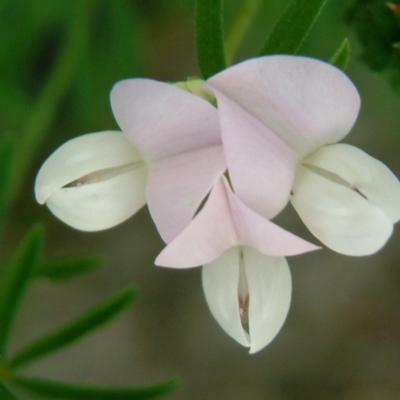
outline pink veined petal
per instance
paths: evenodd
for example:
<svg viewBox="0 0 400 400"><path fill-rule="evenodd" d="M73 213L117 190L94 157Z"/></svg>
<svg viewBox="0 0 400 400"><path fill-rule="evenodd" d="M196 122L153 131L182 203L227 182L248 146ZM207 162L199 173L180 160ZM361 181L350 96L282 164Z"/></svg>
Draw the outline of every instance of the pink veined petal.
<svg viewBox="0 0 400 400"><path fill-rule="evenodd" d="M329 64L315 59L297 56L277 55L257 58L245 61L221 72L208 80L209 85L229 98L273 131L291 147L303 156L322 145L339 141L349 133L357 117L360 105L360 99L356 88L343 72Z"/></svg>
<svg viewBox="0 0 400 400"><path fill-rule="evenodd" d="M229 188L225 178L224 180L225 190L227 194L232 217L239 242L253 248L266 255L273 256L284 256L297 255L321 248L289 232L270 221L264 218L249 208L236 197Z"/></svg>
<svg viewBox="0 0 400 400"><path fill-rule="evenodd" d="M277 135L246 110L218 91L214 91L218 101L218 106L225 157L229 170L230 177L237 195L249 207L269 219L274 217L285 207L289 200L290 191L293 184L296 169L301 157L286 143Z"/></svg>
<svg viewBox="0 0 400 400"><path fill-rule="evenodd" d="M189 268L212 262L229 248L237 245L244 244L251 246L268 255L278 256L298 254L318 249L318 247L288 232L252 211L237 199L231 192L225 178L221 178L215 185L203 208L192 221L160 254L155 261L156 265L179 268Z"/></svg>
<svg viewBox="0 0 400 400"><path fill-rule="evenodd" d="M239 247L235 247L228 250L217 259L202 267L202 276L203 288L207 302L211 312L224 331L238 342L244 346L249 347L249 339L242 326L239 311L238 293L239 271Z"/></svg>
<svg viewBox="0 0 400 400"><path fill-rule="evenodd" d="M148 206L159 231L164 240L168 242L180 232L193 216L198 206L226 167L223 155L217 110L205 100L172 85L145 79L131 79L117 83L111 93L111 104L116 119L122 130L137 147L141 150L150 170L147 192Z"/></svg>
<svg viewBox="0 0 400 400"><path fill-rule="evenodd" d="M291 200L292 204L307 227L320 241L333 250L343 254L357 256L372 254L380 249L390 237L393 229L392 223L382 210L354 190L320 175L300 165L296 178Z"/></svg>
<svg viewBox="0 0 400 400"><path fill-rule="evenodd" d="M372 203L379 207L387 216L394 223L400 220L400 183L396 176L380 161L370 156L362 150L350 145L341 143L336 145L325 146L319 149L304 160L303 164L315 166L329 172L336 174L346 181L352 188L357 190L361 193Z"/></svg>
<svg viewBox="0 0 400 400"><path fill-rule="evenodd" d="M285 257L272 257L262 254L255 250L248 247L243 247L243 254L249 293L249 308L248 313L250 341L250 353L254 353L260 350L270 343L275 337L281 328L287 316L290 306L292 285L291 284L291 274Z"/></svg>
<svg viewBox="0 0 400 400"><path fill-rule="evenodd" d="M238 240L230 213L229 203L227 197L224 185L220 179L215 185L208 198L204 206L191 222L158 256L155 261L155 265L176 268L187 268L194 267L209 263L217 259L225 251L238 243Z"/></svg>
<svg viewBox="0 0 400 400"><path fill-rule="evenodd" d="M163 240L168 243L182 231L190 222L202 201L210 191L211 187L219 178L225 168L224 158L221 146L217 145L213 147L203 148L157 161L153 165L149 175L147 190L147 199L152 217L156 224Z"/></svg>
<svg viewBox="0 0 400 400"><path fill-rule="evenodd" d="M52 212L57 217L67 224L77 229L85 231L97 231L110 228L128 219L146 204L145 195L146 180L147 174L144 166L143 166L106 180L85 185L71 187L61 188L57 191L53 192L47 200L46 204Z"/></svg>

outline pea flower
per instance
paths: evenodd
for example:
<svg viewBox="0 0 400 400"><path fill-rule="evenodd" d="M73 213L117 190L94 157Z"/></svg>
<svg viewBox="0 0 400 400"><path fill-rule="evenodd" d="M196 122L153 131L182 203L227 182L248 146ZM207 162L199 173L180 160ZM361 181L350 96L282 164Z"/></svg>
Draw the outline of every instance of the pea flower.
<svg viewBox="0 0 400 400"><path fill-rule="evenodd" d="M223 329L239 343L250 348L250 353L255 353L267 345L276 335L284 323L289 309L291 294L291 278L289 269L284 256L295 255L318 249L318 247L288 232L262 217L243 204L231 191L225 178L221 178L214 186L204 206L190 223L160 254L155 261L156 265L177 268L188 268L204 265L202 271L203 287L210 310Z"/></svg>
<svg viewBox="0 0 400 400"><path fill-rule="evenodd" d="M39 171L35 185L36 197L39 203L46 203L54 214L68 224L76 228L89 231L107 229L127 219L147 202L154 221L163 239L169 241L189 223L200 204L215 182L226 168L222 149L217 111L209 102L172 85L145 79L131 79L116 83L111 93L111 104L114 115L123 133L107 131L83 136L66 143L52 154Z"/></svg>
<svg viewBox="0 0 400 400"><path fill-rule="evenodd" d="M360 100L357 90L344 73L329 64L310 58L278 55L248 60L219 73L207 81L207 88L214 93L217 100L224 152L231 181L239 198L249 207L269 219L275 217L287 204L293 191L292 202L300 216L316 237L329 247L344 254L359 255L371 254L383 246L391 235L393 223L400 219L400 186L398 181L386 167L359 150L342 145L326 146L342 140L350 131L358 115Z"/></svg>

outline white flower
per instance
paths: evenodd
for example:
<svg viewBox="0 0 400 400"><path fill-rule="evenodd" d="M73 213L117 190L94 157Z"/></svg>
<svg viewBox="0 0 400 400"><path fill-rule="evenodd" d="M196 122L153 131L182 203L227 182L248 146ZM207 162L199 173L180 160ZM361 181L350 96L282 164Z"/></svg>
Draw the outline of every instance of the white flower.
<svg viewBox="0 0 400 400"><path fill-rule="evenodd" d="M372 254L380 249L386 242L392 233L394 223L400 220L400 183L394 175L384 164L357 148L346 144L336 144L322 147L303 160L301 165L298 169L292 191L291 202L308 229L324 244L334 250L343 254L356 256Z"/></svg>

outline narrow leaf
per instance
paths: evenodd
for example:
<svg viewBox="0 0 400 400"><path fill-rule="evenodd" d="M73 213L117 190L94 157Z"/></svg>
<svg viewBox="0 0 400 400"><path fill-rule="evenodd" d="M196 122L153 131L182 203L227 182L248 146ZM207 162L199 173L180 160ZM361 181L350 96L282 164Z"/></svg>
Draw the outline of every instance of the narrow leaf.
<svg viewBox="0 0 400 400"><path fill-rule="evenodd" d="M8 390L7 387L2 384L0 384L0 399L3 400L18 400L17 397Z"/></svg>
<svg viewBox="0 0 400 400"><path fill-rule="evenodd" d="M16 368L26 364L31 361L44 356L61 348L66 346L92 331L103 325L118 314L134 300L137 294L137 289L130 287L111 297L82 314L75 319L67 323L63 326L48 334L32 342L21 350L9 361L8 365L12 368Z"/></svg>
<svg viewBox="0 0 400 400"><path fill-rule="evenodd" d="M281 54L296 54L319 16L327 0L293 0L280 18L270 34L261 50L260 55Z"/></svg>
<svg viewBox="0 0 400 400"><path fill-rule="evenodd" d="M259 13L259 9L262 3L262 0L244 0L230 29L226 38L226 43L225 47L227 64L230 64L234 58L235 54L242 43L244 38L252 26L254 19Z"/></svg>
<svg viewBox="0 0 400 400"><path fill-rule="evenodd" d="M350 57L350 46L349 42L347 38L345 38L339 47L331 58L329 62L333 65L343 70L347 67Z"/></svg>
<svg viewBox="0 0 400 400"><path fill-rule="evenodd" d="M92 272L102 267L103 261L103 257L96 255L85 255L81 256L77 256L44 261L39 266L37 272L37 277L44 277L54 281L61 281L73 278L78 275Z"/></svg>
<svg viewBox="0 0 400 400"><path fill-rule="evenodd" d="M16 256L13 262L5 272L3 278L0 293L0 354L4 356L10 331L14 320L17 313L19 304L28 285L30 279L34 275L40 253L42 247L43 237L42 229L40 225L35 225L28 233L19 248Z"/></svg>
<svg viewBox="0 0 400 400"><path fill-rule="evenodd" d="M14 159L15 151L15 143L12 139L11 134L3 134L0 143L0 208L0 225L3 223L6 216L8 207L12 181L11 177L12 175L12 168Z"/></svg>
<svg viewBox="0 0 400 400"><path fill-rule="evenodd" d="M11 381L16 385L31 393L47 397L55 397L58 399L64 399L73 400L77 399L88 400L139 400L156 398L172 391L176 385L176 381L169 381L151 386L133 388L121 387L123 388L100 387L85 385L77 385L36 378L30 378L19 376L14 376Z"/></svg>
<svg viewBox="0 0 400 400"><path fill-rule="evenodd" d="M204 79L206 79L215 74L223 70L226 66L224 46L222 22L222 0L196 0L196 42L198 63Z"/></svg>

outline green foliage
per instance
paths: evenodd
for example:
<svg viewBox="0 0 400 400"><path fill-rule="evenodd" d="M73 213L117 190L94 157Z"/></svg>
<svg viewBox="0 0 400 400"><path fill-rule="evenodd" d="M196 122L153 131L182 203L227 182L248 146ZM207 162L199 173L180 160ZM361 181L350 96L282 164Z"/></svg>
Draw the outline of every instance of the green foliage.
<svg viewBox="0 0 400 400"><path fill-rule="evenodd" d="M18 400L8 389L8 388L1 384L0 385L0 399L3 400Z"/></svg>
<svg viewBox="0 0 400 400"><path fill-rule="evenodd" d="M329 61L332 65L334 65L340 69L344 70L347 66L350 58L350 45L348 40L347 38L343 40L343 41L338 48Z"/></svg>
<svg viewBox="0 0 400 400"><path fill-rule="evenodd" d="M7 364L12 368L16 368L26 364L36 359L44 356L70 344L92 331L107 323L129 305L135 298L137 294L136 290L132 288L128 288L104 301L63 326L29 344L17 353Z"/></svg>
<svg viewBox="0 0 400 400"><path fill-rule="evenodd" d="M74 278L78 275L93 272L102 267L103 263L103 257L95 255L82 255L80 256L65 257L51 260L44 260L40 262L36 276L46 278L56 282Z"/></svg>
<svg viewBox="0 0 400 400"><path fill-rule="evenodd" d="M10 134L5 134L2 136L0 136L0 200L0 227L4 221L6 217L6 213L8 209L10 197L9 193L10 193L12 185L12 165L14 161L15 151L15 142Z"/></svg>
<svg viewBox="0 0 400 400"><path fill-rule="evenodd" d="M20 246L13 262L4 275L0 292L0 354L5 357L10 332L18 310L21 301L30 280L33 276L35 272L42 247L43 236L42 227L36 224L29 232Z"/></svg>
<svg viewBox="0 0 400 400"><path fill-rule="evenodd" d="M234 57L236 52L240 46L245 36L248 32L251 27L255 17L259 11L260 5L261 7L262 0L246 0L242 2L241 8L238 12L236 17L232 25L229 29L228 34L226 38L226 58L229 65Z"/></svg>
<svg viewBox="0 0 400 400"><path fill-rule="evenodd" d="M398 93L400 93L400 50L397 44L400 39L400 15L389 8L387 0L355 0L347 13L347 20L350 26L357 35L362 47L361 58L371 69L384 75L390 82Z"/></svg>
<svg viewBox="0 0 400 400"><path fill-rule="evenodd" d="M33 394L59 399L78 400L138 400L151 399L169 393L174 389L176 385L175 381L169 381L156 385L146 387L130 388L114 388L83 385L76 385L48 380L22 377L14 375L11 382Z"/></svg>
<svg viewBox="0 0 400 400"><path fill-rule="evenodd" d="M274 27L260 51L260 55L281 54L296 54L321 12L327 0L293 0Z"/></svg>
<svg viewBox="0 0 400 400"><path fill-rule="evenodd" d="M36 225L28 233L19 248L13 262L6 265L3 271L0 294L0 398L6 400L16 400L16 398L3 383L16 386L32 394L47 397L56 397L60 399L102 399L107 400L118 399L151 399L170 392L175 386L175 381L169 381L151 386L131 388L118 388L81 385L50 381L44 379L28 378L15 374L15 370L71 344L91 332L108 323L135 300L138 291L134 288L129 287L103 301L57 329L33 341L20 350L11 358L7 357L8 339L24 293L29 285L38 276L45 276L58 280L64 279L75 276L83 270L87 271L96 269L101 261L99 257L92 256L71 258L50 263L40 262L40 257L43 241L43 233L40 225ZM63 265L69 270L66 274L58 271Z"/></svg>
<svg viewBox="0 0 400 400"><path fill-rule="evenodd" d="M196 0L196 42L198 63L204 79L206 79L215 74L223 70L226 66L224 46L222 20L222 0Z"/></svg>

